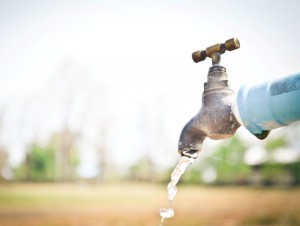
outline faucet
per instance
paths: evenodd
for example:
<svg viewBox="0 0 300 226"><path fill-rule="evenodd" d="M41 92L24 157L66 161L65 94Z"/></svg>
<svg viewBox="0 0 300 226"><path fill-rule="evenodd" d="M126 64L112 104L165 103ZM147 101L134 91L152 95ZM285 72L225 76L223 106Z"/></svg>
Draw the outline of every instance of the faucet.
<svg viewBox="0 0 300 226"><path fill-rule="evenodd" d="M259 139L265 139L269 134L271 130L288 125L300 120L300 73L298 73L284 77L252 85L246 84L239 88L237 98L234 92L229 86L228 77L225 67L221 66L221 55L227 51L231 51L240 48L240 41L236 38L232 38L223 43L216 44L203 50L194 52L192 56L195 63L201 62L208 57L212 59L212 67L210 67L207 77L207 81L204 85L204 91L202 97L202 107L198 113L185 125L181 133L178 146L178 150L181 156L196 158L201 150L202 143L206 137L215 140L229 138L234 135L237 129L242 125L251 133Z"/></svg>
<svg viewBox="0 0 300 226"><path fill-rule="evenodd" d="M208 57L212 59L212 65L209 69L207 77L207 81L204 85L204 89L202 97L202 107L198 113L185 125L181 133L178 146L178 150L181 156L186 156L192 158L196 158L201 150L202 143L206 137L215 140L228 138L234 135L236 131L241 125L237 119L234 113L235 104L236 100L234 91L229 86L228 77L225 67L221 65L221 55L226 52L226 50L230 51L240 48L240 41L236 38L232 38L223 43L216 44L207 48L205 50L197 51L192 54L192 57L195 63L201 62Z"/></svg>

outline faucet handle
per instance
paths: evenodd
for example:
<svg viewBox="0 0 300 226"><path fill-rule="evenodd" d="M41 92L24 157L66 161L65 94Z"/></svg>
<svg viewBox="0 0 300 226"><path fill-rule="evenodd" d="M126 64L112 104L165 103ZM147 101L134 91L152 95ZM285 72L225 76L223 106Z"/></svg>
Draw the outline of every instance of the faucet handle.
<svg viewBox="0 0 300 226"><path fill-rule="evenodd" d="M206 48L206 50L200 50L193 53L192 54L193 61L196 63L203 61L208 57L212 58L214 62L214 57L216 54L219 55L224 54L226 50L231 51L240 48L240 43L238 39L236 38L231 38L233 39L226 40L225 43L219 43Z"/></svg>

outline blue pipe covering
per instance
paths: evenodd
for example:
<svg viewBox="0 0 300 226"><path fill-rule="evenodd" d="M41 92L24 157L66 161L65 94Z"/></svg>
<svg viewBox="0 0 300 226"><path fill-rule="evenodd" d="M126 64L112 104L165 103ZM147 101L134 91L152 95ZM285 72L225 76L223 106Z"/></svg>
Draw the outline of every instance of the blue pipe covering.
<svg viewBox="0 0 300 226"><path fill-rule="evenodd" d="M266 137L263 134L267 135L269 131L280 127L288 125L296 121L300 120L300 73L298 73L293 75L259 84L255 85L244 85L239 89L237 99L237 105L240 117L245 127L253 134L262 139ZM258 136L262 135L262 137Z"/></svg>

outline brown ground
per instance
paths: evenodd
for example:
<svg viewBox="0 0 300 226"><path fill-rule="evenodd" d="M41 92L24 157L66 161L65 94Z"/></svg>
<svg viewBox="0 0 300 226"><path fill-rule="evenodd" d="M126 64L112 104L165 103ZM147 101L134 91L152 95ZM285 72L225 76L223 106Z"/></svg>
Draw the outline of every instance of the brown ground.
<svg viewBox="0 0 300 226"><path fill-rule="evenodd" d="M0 184L0 226L7 226L122 226L159 226L160 219L158 211L162 207L168 207L166 190L165 186L160 186L144 184L87 185L79 184L63 184L59 185L51 184ZM253 226L266 225L277 225L296 226L300 225L300 189L270 189L226 187L227 188L192 186L179 186L177 195L174 202L175 212L175 218L165 220L164 226L205 226L226 226L249 225Z"/></svg>

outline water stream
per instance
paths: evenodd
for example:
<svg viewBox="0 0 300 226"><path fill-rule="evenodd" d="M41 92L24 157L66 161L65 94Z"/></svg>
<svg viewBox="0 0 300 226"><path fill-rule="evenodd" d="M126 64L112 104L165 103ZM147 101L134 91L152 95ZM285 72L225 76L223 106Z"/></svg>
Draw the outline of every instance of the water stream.
<svg viewBox="0 0 300 226"><path fill-rule="evenodd" d="M168 185L167 187L168 193L168 198L170 206L169 208L164 208L160 209L160 211L161 221L160 226L162 226L164 219L171 218L174 216L173 204L174 196L175 198L177 192L177 188L176 186L179 180L182 175L186 170L188 165L194 162L195 159L184 156L183 155L180 159L171 175L171 180Z"/></svg>

